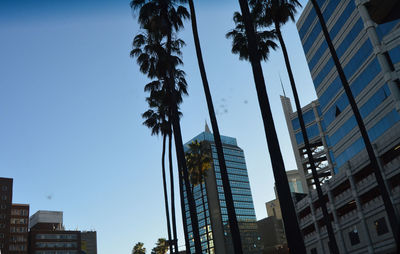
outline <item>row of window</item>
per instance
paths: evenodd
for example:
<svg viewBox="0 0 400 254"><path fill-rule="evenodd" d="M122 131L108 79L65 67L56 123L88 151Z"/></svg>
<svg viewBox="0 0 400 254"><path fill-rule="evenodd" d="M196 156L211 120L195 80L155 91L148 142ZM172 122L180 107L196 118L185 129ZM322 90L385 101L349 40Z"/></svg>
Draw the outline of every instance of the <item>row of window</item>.
<svg viewBox="0 0 400 254"><path fill-rule="evenodd" d="M309 140L315 137L319 136L320 131L319 130L318 126L316 123L306 128L306 132ZM302 132L300 132L295 135L297 144L298 145L302 144L304 141Z"/></svg>
<svg viewBox="0 0 400 254"><path fill-rule="evenodd" d="M394 48L389 51L388 53L390 57L393 64L396 64L400 62L400 46L398 46Z"/></svg>
<svg viewBox="0 0 400 254"><path fill-rule="evenodd" d="M24 244L13 244L9 245L9 250L12 251L25 251L27 250L27 246Z"/></svg>
<svg viewBox="0 0 400 254"><path fill-rule="evenodd" d="M380 65L377 59L375 57L372 61L362 72L351 84L350 88L354 97L357 97L363 90L381 71ZM323 122L327 128L336 118L340 113L344 111L349 104L346 93L344 93L336 100L335 104L330 107L324 115L324 119ZM365 103L362 107L365 107L362 113L368 115L370 112L366 114L369 110L367 105L372 102L371 98L367 103ZM389 89L385 89L385 90L381 91L387 95L391 94L390 93ZM341 84L338 76L334 82L338 82L337 85ZM339 91L340 87L335 86L335 90ZM361 107L360 111L361 114Z"/></svg>
<svg viewBox="0 0 400 254"><path fill-rule="evenodd" d="M337 52L339 59L343 55L347 48L354 40L362 30L363 26L362 20L360 18L350 31L342 42L337 48ZM343 26L344 24L350 17L355 8L354 4L352 1L348 5L345 10L341 15L336 23L332 28L329 33L332 40L334 40L339 31ZM309 68L311 72L315 66L319 61L324 53L328 48L327 44L324 39L321 45L314 54L314 55L309 62ZM315 87L319 87L319 82L317 86L315 83Z"/></svg>
<svg viewBox="0 0 400 254"><path fill-rule="evenodd" d="M28 223L28 219L26 218L11 218L11 221L10 219L11 224L26 224Z"/></svg>
<svg viewBox="0 0 400 254"><path fill-rule="evenodd" d="M36 242L36 247L39 248L77 248L78 245L77 242Z"/></svg>
<svg viewBox="0 0 400 254"><path fill-rule="evenodd" d="M10 232L13 233L23 233L28 232L28 231L27 227L12 227L14 226L10 227Z"/></svg>
<svg viewBox="0 0 400 254"><path fill-rule="evenodd" d="M8 186L4 185L2 185L1 188L2 191L7 191L8 190Z"/></svg>
<svg viewBox="0 0 400 254"><path fill-rule="evenodd" d="M77 239L77 234L37 234L36 237L36 239L69 239L73 240Z"/></svg>
<svg viewBox="0 0 400 254"><path fill-rule="evenodd" d="M56 251L52 250L46 251L41 250L43 251L35 251L35 254L78 254L78 251L72 251L74 250L66 251L62 250Z"/></svg>
<svg viewBox="0 0 400 254"><path fill-rule="evenodd" d="M27 216L29 215L29 211L26 209L12 209L11 211L11 215Z"/></svg>
<svg viewBox="0 0 400 254"><path fill-rule="evenodd" d="M392 110L376 124L368 130L368 134L372 143L374 141L391 127L395 124L400 121L400 115L395 111L397 110ZM344 151L336 157L337 167L341 167L344 163L352 158L362 150L365 146L364 141L360 138L351 145Z"/></svg>
<svg viewBox="0 0 400 254"><path fill-rule="evenodd" d="M315 121L315 117L314 110L312 109L308 110L310 111L304 112L303 113L303 118L305 125L306 125L314 121ZM300 129L300 125L299 120L297 117L292 120L292 122L293 130L296 131L298 129Z"/></svg>
<svg viewBox="0 0 400 254"><path fill-rule="evenodd" d="M381 69L378 61L375 57L370 64L358 76L354 81L350 83L350 87L352 91L354 97L356 97L362 90L365 87L380 73ZM353 57L346 65L343 70L348 80L360 66L365 63L365 62L372 52L372 47L371 43L368 39ZM327 88L319 97L319 102L321 106L322 110L324 110L328 104L335 96L339 91L341 91L343 86L338 75L331 84Z"/></svg>

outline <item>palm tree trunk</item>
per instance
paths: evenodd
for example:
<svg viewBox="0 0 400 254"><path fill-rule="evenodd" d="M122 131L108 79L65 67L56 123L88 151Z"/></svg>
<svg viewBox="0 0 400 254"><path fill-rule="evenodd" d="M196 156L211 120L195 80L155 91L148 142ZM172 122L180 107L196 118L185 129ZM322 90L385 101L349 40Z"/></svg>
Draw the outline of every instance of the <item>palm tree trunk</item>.
<svg viewBox="0 0 400 254"><path fill-rule="evenodd" d="M198 218L197 217L196 207L193 194L191 190L190 185L187 169L184 153L179 117L176 102L175 88L171 91L172 105L172 116L173 128L175 140L175 148L177 157L179 172L182 175L186 191L189 208L193 234L194 243L195 247L195 253L202 253L201 248L201 244L199 234ZM185 198L182 195L181 198Z"/></svg>
<svg viewBox="0 0 400 254"><path fill-rule="evenodd" d="M334 254L339 254L339 251L330 219L325 202L324 203L323 195L317 171L315 166L315 162L310 147L308 136L306 129L300 104L296 86L290 63L285 43L282 36L279 24L275 23L275 28L281 47L283 53L288 74L296 106L297 113L300 124L305 146L307 153L312 173L318 196L318 201L323 213L324 222L327 228L327 231L330 243L330 252Z"/></svg>
<svg viewBox="0 0 400 254"><path fill-rule="evenodd" d="M164 194L165 208L167 223L167 227L168 237L169 247L172 252L172 247L173 247L171 239L171 228L169 210L168 199L167 186L166 181L165 162L165 156L166 140L166 136L164 133L163 138L162 158L162 172L163 186Z"/></svg>
<svg viewBox="0 0 400 254"><path fill-rule="evenodd" d="M208 225L206 213L206 209L204 197L204 192L203 183L200 183L201 194L203 210L204 214L205 225L206 231L207 248L207 249L206 253L210 253L210 247L209 236Z"/></svg>
<svg viewBox="0 0 400 254"><path fill-rule="evenodd" d="M183 178L184 183L188 201L189 208L195 248L195 253L201 253L201 243L199 235L199 231L198 220L196 210L196 206L194 200L193 193L191 192L184 151L182 138L178 108L176 97L176 93L174 77L174 66L169 65L167 68L169 77L166 77L167 85L167 89L170 94L169 95L170 102L172 123L173 127L173 131L175 139L175 148L177 157L178 167L178 171ZM169 25L169 31L167 35L167 52L170 57L171 54L172 28L170 23ZM164 5L162 12L164 17L167 22L169 22L168 15L168 6L165 0ZM181 199L185 198L181 195ZM190 252L190 248L186 251Z"/></svg>
<svg viewBox="0 0 400 254"><path fill-rule="evenodd" d="M229 223L229 227L231 232L232 238L235 254L243 254L242 245L238 223L231 190L225 161L223 151L222 143L216 118L206 73L203 60L200 43L197 26L195 10L193 0L189 0L192 28L198 62L199 67L206 99L211 123L214 137L214 142L216 147L220 170L227 210Z"/></svg>
<svg viewBox="0 0 400 254"><path fill-rule="evenodd" d="M247 0L239 0L240 5L245 26L246 34L248 41L249 54L252 67L259 104L264 125L265 133L272 165L278 197L280 201L282 214L284 221L284 225L289 248L292 253L306 253L305 245L304 244L297 219L294 204L292 199L287 177L274 123L268 98L261 66L260 59L257 53L257 45L254 28L251 18Z"/></svg>
<svg viewBox="0 0 400 254"><path fill-rule="evenodd" d="M385 185L379 165L370 140L364 123L347 80L333 44L326 26L326 24L321 12L320 8L315 0L311 0L317 14L319 21L321 25L324 36L327 43L333 60L340 79L359 127L362 138L366 147L367 152L373 169L375 174L376 179L388 217L389 221L398 251L400 251L400 245L399 247L400 240L399 225L396 214L395 209L390 199L389 192Z"/></svg>
<svg viewBox="0 0 400 254"><path fill-rule="evenodd" d="M176 221L175 205L174 188L174 177L173 172L172 153L172 134L171 132L168 134L169 138L169 155L168 153L169 158L169 162L170 180L170 185L171 191L170 189L171 195L171 208L172 226L173 236L174 252L171 249L171 253L177 253L178 253L178 245L177 238Z"/></svg>

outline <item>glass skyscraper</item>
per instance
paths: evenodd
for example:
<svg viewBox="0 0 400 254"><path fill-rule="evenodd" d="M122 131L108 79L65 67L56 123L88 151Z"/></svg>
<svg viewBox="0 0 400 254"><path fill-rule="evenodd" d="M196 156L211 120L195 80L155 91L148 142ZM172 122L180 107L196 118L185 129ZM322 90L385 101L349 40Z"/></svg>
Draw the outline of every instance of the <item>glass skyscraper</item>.
<svg viewBox="0 0 400 254"><path fill-rule="evenodd" d="M366 126L371 141L378 144L382 143L383 134L388 132L399 133L400 121L399 108L400 102L399 80L400 60L400 19L378 25L371 20L367 7L362 1L317 0L322 12L345 74ZM319 101L324 131L327 135L327 144L334 156L332 157L336 174L351 159L364 150L365 146L360 136L356 121L336 70L326 42L321 31L321 27L312 4L308 2L297 24L298 30ZM398 135L394 135L394 141L398 140Z"/></svg>
<svg viewBox="0 0 400 254"><path fill-rule="evenodd" d="M233 253L230 234L227 211L217 155L213 135L206 125L206 130L195 137L185 144L185 151L188 151L188 145L193 141L208 141L211 147L213 160L212 168L208 172L205 183L203 184L205 208L205 212L203 208L201 190L199 185L194 187L194 196L196 204L203 253ZM241 235L243 248L244 253L261 253L261 241L258 235L257 230L256 218L246 165L243 150L238 146L235 138L225 136L221 136L228 174L233 196L234 204ZM184 195L185 199L185 207L187 222L187 229L189 236L191 249L189 253L194 253L194 243L188 204L185 191Z"/></svg>

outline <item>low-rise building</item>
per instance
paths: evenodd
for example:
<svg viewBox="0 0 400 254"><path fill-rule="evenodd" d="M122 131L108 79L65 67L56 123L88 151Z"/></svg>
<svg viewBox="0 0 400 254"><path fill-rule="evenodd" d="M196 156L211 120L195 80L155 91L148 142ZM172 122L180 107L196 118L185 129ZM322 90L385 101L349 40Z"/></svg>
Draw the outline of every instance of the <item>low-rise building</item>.
<svg viewBox="0 0 400 254"><path fill-rule="evenodd" d="M12 204L10 224L10 229L9 252L11 254L28 254L28 236L29 214L29 204Z"/></svg>

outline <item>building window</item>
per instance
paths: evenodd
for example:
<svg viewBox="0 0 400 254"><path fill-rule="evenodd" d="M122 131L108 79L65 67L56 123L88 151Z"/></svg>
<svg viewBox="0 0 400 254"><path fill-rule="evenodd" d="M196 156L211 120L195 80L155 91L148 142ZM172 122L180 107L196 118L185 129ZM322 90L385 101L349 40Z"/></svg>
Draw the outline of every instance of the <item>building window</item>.
<svg viewBox="0 0 400 254"><path fill-rule="evenodd" d="M2 186L2 190L5 191L7 191L8 187L7 189L7 186Z"/></svg>
<svg viewBox="0 0 400 254"><path fill-rule="evenodd" d="M317 254L317 249L316 248L312 248L310 253L313 254Z"/></svg>
<svg viewBox="0 0 400 254"><path fill-rule="evenodd" d="M389 232L387 226L385 218L381 218L377 220L374 223L376 231L378 236L385 234Z"/></svg>
<svg viewBox="0 0 400 254"><path fill-rule="evenodd" d="M352 245L355 245L360 243L360 240L357 228L354 228L353 230L349 232L349 238Z"/></svg>
<svg viewBox="0 0 400 254"><path fill-rule="evenodd" d="M7 196L6 195L2 195L2 200L7 200Z"/></svg>
<svg viewBox="0 0 400 254"><path fill-rule="evenodd" d="M7 206L5 204L1 204L0 208L2 209L6 209Z"/></svg>

